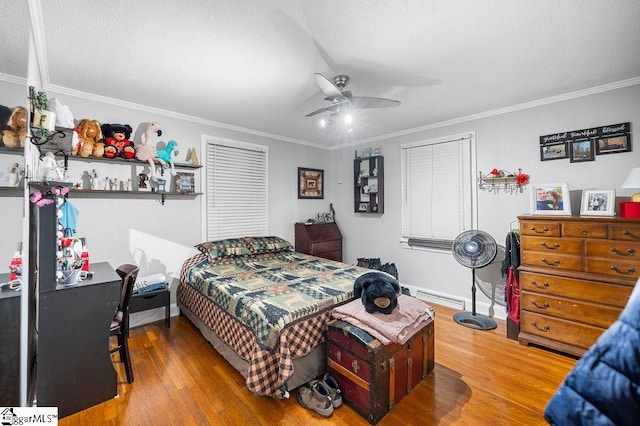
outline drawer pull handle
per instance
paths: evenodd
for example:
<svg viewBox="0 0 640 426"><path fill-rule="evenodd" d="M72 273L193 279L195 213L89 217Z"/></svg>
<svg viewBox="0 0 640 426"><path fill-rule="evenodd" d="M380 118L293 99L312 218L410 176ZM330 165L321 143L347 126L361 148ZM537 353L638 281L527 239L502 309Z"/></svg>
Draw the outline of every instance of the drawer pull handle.
<svg viewBox="0 0 640 426"><path fill-rule="evenodd" d="M360 369L359 364L357 360L353 360L351 365L352 365L353 372L357 374Z"/></svg>
<svg viewBox="0 0 640 426"><path fill-rule="evenodd" d="M550 329L551 328L547 325L546 325L543 327L542 328L538 326L537 322L532 322L532 326L539 330L539 331L548 332Z"/></svg>
<svg viewBox="0 0 640 426"><path fill-rule="evenodd" d="M555 250L559 248L559 244L558 243L554 243L554 245L552 247L546 244L547 243L543 241L542 243L541 241L541 246L548 249Z"/></svg>
<svg viewBox="0 0 640 426"><path fill-rule="evenodd" d="M630 256L634 254L635 252L636 251L632 248L629 248L626 252L626 253L618 251L615 247L613 247L609 250L612 252L617 254L621 256Z"/></svg>
<svg viewBox="0 0 640 426"><path fill-rule="evenodd" d="M632 238L640 238L640 237L637 236L633 234L629 231L628 230L624 230L623 233L623 235L628 236Z"/></svg>
<svg viewBox="0 0 640 426"><path fill-rule="evenodd" d="M581 233L583 235L587 235L588 233L588 231L584 230L582 230Z"/></svg>
<svg viewBox="0 0 640 426"><path fill-rule="evenodd" d="M549 231L549 228L545 227L540 231L541 230L536 230L538 229L534 226L532 226L530 230L539 233L545 233Z"/></svg>
<svg viewBox="0 0 640 426"><path fill-rule="evenodd" d="M619 269L614 265L613 265L609 268L612 270L619 273L620 274L628 275L632 274L636 272L636 269L632 267L629 267L626 272Z"/></svg>
<svg viewBox="0 0 640 426"><path fill-rule="evenodd" d="M537 288L541 289L545 289L549 287L549 283L548 282L544 282L542 286L538 285L536 281L532 279L531 284Z"/></svg>
<svg viewBox="0 0 640 426"><path fill-rule="evenodd" d="M548 265L554 265L556 266L560 264L560 261L557 259L556 259L552 262L548 261L547 259L543 257L541 260L542 262Z"/></svg>
<svg viewBox="0 0 640 426"><path fill-rule="evenodd" d="M532 300L531 303L533 305L540 309L547 309L549 308L549 304L545 302L541 305L535 300Z"/></svg>

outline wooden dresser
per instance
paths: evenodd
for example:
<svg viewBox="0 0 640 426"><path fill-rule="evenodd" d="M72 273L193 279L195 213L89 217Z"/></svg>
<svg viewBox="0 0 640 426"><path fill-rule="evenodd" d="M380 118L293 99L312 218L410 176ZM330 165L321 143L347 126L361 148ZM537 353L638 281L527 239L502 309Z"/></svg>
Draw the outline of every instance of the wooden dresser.
<svg viewBox="0 0 640 426"><path fill-rule="evenodd" d="M519 269L520 295L520 325L519 342L526 345L532 343L575 355L581 356L617 318L627 302L634 286L640 275L640 220L615 218L581 217L519 216L521 237L521 265Z"/></svg>
<svg viewBox="0 0 640 426"><path fill-rule="evenodd" d="M295 250L299 252L337 261L342 261L342 235L336 223L327 223L313 224L295 223Z"/></svg>

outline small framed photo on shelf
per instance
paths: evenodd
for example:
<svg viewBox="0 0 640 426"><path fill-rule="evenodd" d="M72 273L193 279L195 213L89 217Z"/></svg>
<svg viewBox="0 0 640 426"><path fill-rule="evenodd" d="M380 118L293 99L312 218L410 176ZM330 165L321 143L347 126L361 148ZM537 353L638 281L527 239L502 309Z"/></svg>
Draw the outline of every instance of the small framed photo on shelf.
<svg viewBox="0 0 640 426"><path fill-rule="evenodd" d="M567 157L567 142L561 142L559 143L555 143L543 145L540 146L540 160L544 161L568 158Z"/></svg>
<svg viewBox="0 0 640 426"><path fill-rule="evenodd" d="M324 184L324 171L319 169L313 169L298 167L298 199L324 199L324 192L323 188Z"/></svg>
<svg viewBox="0 0 640 426"><path fill-rule="evenodd" d="M590 190L582 190L581 206L580 215L603 216L614 216L615 214L614 210L615 202L615 190L611 189L599 190Z"/></svg>
<svg viewBox="0 0 640 426"><path fill-rule="evenodd" d="M631 151L628 135L619 135L621 136L616 136L601 138L597 139L596 148L596 154L600 155L614 153Z"/></svg>
<svg viewBox="0 0 640 426"><path fill-rule="evenodd" d="M195 189L195 178L193 173L182 172L176 174L175 183L175 188L176 192L181 193L194 193Z"/></svg>
<svg viewBox="0 0 640 426"><path fill-rule="evenodd" d="M594 142L591 138L591 140L579 140L570 142L569 151L569 157L571 163L578 162L595 161L594 148Z"/></svg>
<svg viewBox="0 0 640 426"><path fill-rule="evenodd" d="M358 211L361 212L367 212L368 210L368 203L360 203L359 206Z"/></svg>
<svg viewBox="0 0 640 426"><path fill-rule="evenodd" d="M571 212L570 199L568 187L567 183L552 183L548 184L530 184L530 213L533 215L565 215L570 216Z"/></svg>

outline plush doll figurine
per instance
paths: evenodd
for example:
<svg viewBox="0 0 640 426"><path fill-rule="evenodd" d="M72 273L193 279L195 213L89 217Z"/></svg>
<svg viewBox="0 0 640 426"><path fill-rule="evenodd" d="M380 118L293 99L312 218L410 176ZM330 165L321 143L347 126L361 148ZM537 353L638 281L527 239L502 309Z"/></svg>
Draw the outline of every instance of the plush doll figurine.
<svg viewBox="0 0 640 426"><path fill-rule="evenodd" d="M24 143L26 139L27 117L27 109L21 106L12 108L7 123L3 123L2 138L3 145L10 148L19 148L24 147Z"/></svg>
<svg viewBox="0 0 640 426"><path fill-rule="evenodd" d="M361 298L367 312L369 313L380 312L384 314L391 314L398 304L397 299L397 295L400 291L400 286L397 280L389 274L379 271L365 272L354 281L354 296Z"/></svg>
<svg viewBox="0 0 640 426"><path fill-rule="evenodd" d="M101 127L104 138L105 145L104 152L104 157L108 158L121 157L128 159L133 158L135 154L134 143L129 140L133 128L127 124L103 124Z"/></svg>
<svg viewBox="0 0 640 426"><path fill-rule="evenodd" d="M75 128L79 140L78 144L73 144L71 154L74 155L79 155L86 158L90 156L97 157L102 157L104 150L104 142L102 141L103 137L100 124L97 120L87 119L82 119Z"/></svg>
<svg viewBox="0 0 640 426"><path fill-rule="evenodd" d="M147 161L150 166L150 176L155 177L156 173L154 160L156 156L156 150L154 138L154 135L160 136L163 134L159 124L154 122L149 122L146 127L144 135L145 135L143 142L136 147L136 158L141 161Z"/></svg>

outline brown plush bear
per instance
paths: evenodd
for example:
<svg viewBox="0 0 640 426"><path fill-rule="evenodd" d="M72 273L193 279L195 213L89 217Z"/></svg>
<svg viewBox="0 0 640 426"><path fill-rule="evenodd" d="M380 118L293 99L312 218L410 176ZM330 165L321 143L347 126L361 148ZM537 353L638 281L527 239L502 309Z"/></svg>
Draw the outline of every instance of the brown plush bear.
<svg viewBox="0 0 640 426"><path fill-rule="evenodd" d="M79 138L79 144L72 146L72 155L79 155L86 158L90 156L97 157L102 157L104 153L104 145L102 132L100 123L96 120L86 119L82 119L78 124L75 130L78 134Z"/></svg>
<svg viewBox="0 0 640 426"><path fill-rule="evenodd" d="M26 139L27 115L27 110L23 107L19 106L11 109L11 113L2 133L2 141L5 146L11 148L19 148L24 147L24 143Z"/></svg>

